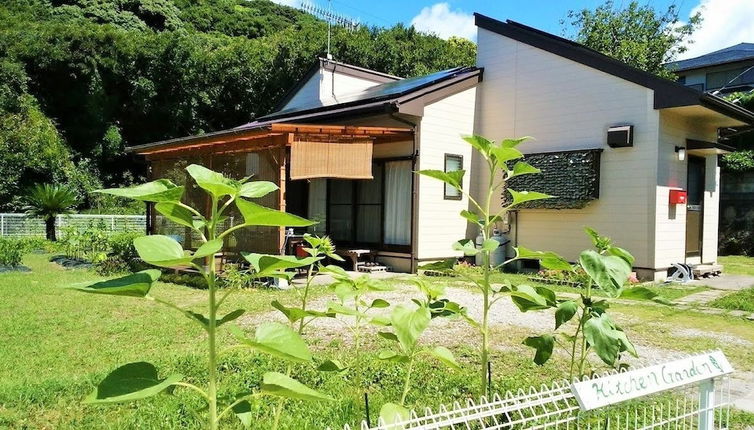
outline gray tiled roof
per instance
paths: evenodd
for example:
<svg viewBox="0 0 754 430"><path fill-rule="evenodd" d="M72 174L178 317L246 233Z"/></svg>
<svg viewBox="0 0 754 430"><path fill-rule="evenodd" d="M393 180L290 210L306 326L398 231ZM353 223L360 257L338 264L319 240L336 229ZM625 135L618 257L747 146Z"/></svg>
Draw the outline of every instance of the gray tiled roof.
<svg viewBox="0 0 754 430"><path fill-rule="evenodd" d="M700 68L752 59L754 59L754 43L741 43L697 57L689 59L672 62L667 64L668 69L676 72Z"/></svg>

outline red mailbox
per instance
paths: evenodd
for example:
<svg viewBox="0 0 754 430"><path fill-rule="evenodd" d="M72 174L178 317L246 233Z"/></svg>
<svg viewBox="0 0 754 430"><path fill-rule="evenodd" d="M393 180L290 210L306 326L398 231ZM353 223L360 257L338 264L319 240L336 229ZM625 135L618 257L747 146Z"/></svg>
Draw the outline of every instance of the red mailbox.
<svg viewBox="0 0 754 430"><path fill-rule="evenodd" d="M687 204L687 191L683 190L670 190L669 198L669 202L671 205L678 204Z"/></svg>

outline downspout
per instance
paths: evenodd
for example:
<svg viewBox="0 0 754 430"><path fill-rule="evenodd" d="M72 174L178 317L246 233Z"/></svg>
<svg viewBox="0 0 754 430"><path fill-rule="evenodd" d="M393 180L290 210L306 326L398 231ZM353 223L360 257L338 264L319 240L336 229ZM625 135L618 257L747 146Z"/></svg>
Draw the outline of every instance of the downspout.
<svg viewBox="0 0 754 430"><path fill-rule="evenodd" d="M412 188L411 211L412 218L411 223L411 258L410 269L411 273L416 273L418 269L418 218L417 214L419 194L419 182L417 177L413 174L412 179ZM395 112L390 112L389 115L390 118L407 125L413 130L412 147L412 171L416 171L419 152L417 147L419 139L420 131L419 123L415 123L400 117L396 116Z"/></svg>

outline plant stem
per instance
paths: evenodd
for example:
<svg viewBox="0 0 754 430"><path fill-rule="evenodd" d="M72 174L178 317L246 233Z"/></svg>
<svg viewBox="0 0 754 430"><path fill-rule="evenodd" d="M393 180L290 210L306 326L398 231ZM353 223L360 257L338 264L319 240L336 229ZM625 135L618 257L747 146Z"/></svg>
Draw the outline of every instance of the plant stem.
<svg viewBox="0 0 754 430"><path fill-rule="evenodd" d="M282 412L286 399L281 397L278 402L275 408L274 419L272 429L277 430L278 429ZM287 367L286 374L288 376L290 376L293 367L289 364Z"/></svg>
<svg viewBox="0 0 754 430"><path fill-rule="evenodd" d="M579 319L579 323L577 327L576 331L573 337L571 354L571 358L569 374L569 379L573 380L573 375L576 358L576 349L578 340L578 336L582 326L583 322L583 310L582 315Z"/></svg>
<svg viewBox="0 0 754 430"><path fill-rule="evenodd" d="M409 391L410 384L410 380L413 368L414 361L413 354L410 359L405 380L402 394L400 404L405 406L405 400Z"/></svg>
<svg viewBox="0 0 754 430"><path fill-rule="evenodd" d="M215 259L214 255L207 256L207 272L209 303L208 328L208 348L209 352L208 367L209 383L208 381L209 413L209 430L216 430L218 425L217 402L217 379L216 334L217 324L216 317L217 313L216 296L216 276ZM217 198L213 196L212 201L212 215L210 223L208 227L208 236L209 240L215 240L217 216Z"/></svg>
<svg viewBox="0 0 754 430"><path fill-rule="evenodd" d="M482 284L483 302L483 315L481 331L482 337L481 364L480 380L481 382L481 395L486 396L489 394L488 377L487 373L489 357L489 321L490 299L491 286L490 285L490 251L482 250L483 264L483 271L484 279ZM494 190L495 165L489 161L490 176L485 205L482 215L484 217L481 230L484 244L490 237L491 232L490 209L492 197Z"/></svg>
<svg viewBox="0 0 754 430"><path fill-rule="evenodd" d="M307 274L307 280L304 291L302 299L302 311L306 311L307 302L309 289L312 281L314 264L311 264L308 269ZM303 316L300 321L299 326L298 333L302 335L305 324Z"/></svg>

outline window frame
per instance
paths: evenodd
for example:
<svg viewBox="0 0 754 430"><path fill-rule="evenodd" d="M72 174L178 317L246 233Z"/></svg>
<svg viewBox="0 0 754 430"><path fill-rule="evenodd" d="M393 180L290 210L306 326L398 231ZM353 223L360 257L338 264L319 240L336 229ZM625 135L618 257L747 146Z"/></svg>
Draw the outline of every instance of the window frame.
<svg viewBox="0 0 754 430"><path fill-rule="evenodd" d="M453 188L449 185L443 182L443 199L446 200L459 201L463 199L463 193ZM449 159L454 159L459 161L461 168L458 170L463 170L464 164L464 159L463 155L449 153L445 153L443 158L444 162L443 167L443 171L448 174L447 165ZM449 188L458 193L458 195L449 195L448 192Z"/></svg>

